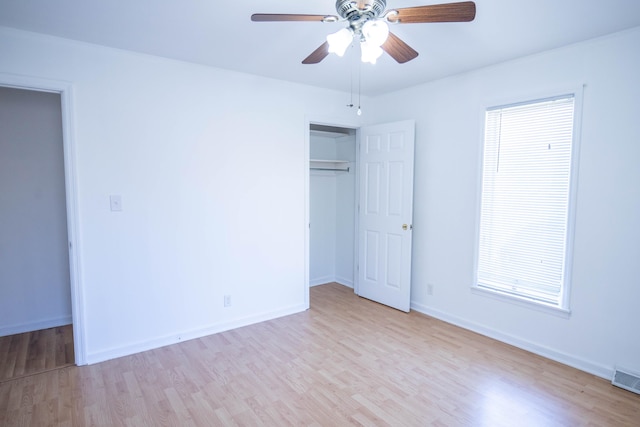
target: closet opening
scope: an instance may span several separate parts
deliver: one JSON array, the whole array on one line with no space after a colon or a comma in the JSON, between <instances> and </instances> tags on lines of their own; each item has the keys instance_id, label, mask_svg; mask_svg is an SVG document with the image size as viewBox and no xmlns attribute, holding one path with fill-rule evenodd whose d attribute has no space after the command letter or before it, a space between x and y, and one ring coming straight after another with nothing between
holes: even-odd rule
<instances>
[{"instance_id":1,"label":"closet opening","mask_svg":"<svg viewBox=\"0 0 640 427\"><path fill-rule=\"evenodd\" d=\"M6 368L0 372L0 383L75 364L73 332L66 186L65 171L62 100L61 93L0 86L0 191L2 195L0 221L0 269L3 273L0 286L0 359L6 362Z\"/></svg>"},{"instance_id":2,"label":"closet opening","mask_svg":"<svg viewBox=\"0 0 640 427\"><path fill-rule=\"evenodd\" d=\"M355 269L357 258L356 254L357 218L357 131L353 128L315 124L309 125L309 286L312 287L333 282L354 289L357 275Z\"/></svg>"}]
</instances>

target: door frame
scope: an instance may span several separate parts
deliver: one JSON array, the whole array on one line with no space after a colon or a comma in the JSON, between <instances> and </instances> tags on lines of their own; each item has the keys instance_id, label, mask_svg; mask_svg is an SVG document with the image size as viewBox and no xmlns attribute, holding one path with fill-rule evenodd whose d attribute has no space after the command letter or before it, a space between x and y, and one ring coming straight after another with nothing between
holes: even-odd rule
<instances>
[{"instance_id":1,"label":"door frame","mask_svg":"<svg viewBox=\"0 0 640 427\"><path fill-rule=\"evenodd\" d=\"M304 133L305 137L304 148L304 225L304 275L303 285L304 287L304 303L305 309L309 309L310 305L309 295L310 289L309 285L310 281L310 173L309 169L310 153L310 124L347 128L356 130L356 171L358 170L360 133L361 121L356 118L348 117L318 116L305 116ZM358 251L358 211L357 206L359 198L359 173L355 174L355 198L354 202L356 207L354 215L354 267L354 293L358 293L357 257Z\"/></svg>"},{"instance_id":2,"label":"door frame","mask_svg":"<svg viewBox=\"0 0 640 427\"><path fill-rule=\"evenodd\" d=\"M86 358L85 321L84 309L83 286L81 278L77 198L77 190L78 186L76 168L77 163L74 136L74 125L73 86L68 82L51 80L10 74L0 73L0 86L42 92L59 93L61 100L62 126L65 185L66 195L66 207L68 242L70 285L75 365L87 365Z\"/></svg>"}]
</instances>

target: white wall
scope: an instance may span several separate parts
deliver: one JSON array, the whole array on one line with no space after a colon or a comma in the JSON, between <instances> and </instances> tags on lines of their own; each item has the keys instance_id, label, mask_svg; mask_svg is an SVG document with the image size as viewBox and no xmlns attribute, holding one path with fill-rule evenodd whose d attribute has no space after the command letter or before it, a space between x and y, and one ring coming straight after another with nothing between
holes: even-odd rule
<instances>
[{"instance_id":1,"label":"white wall","mask_svg":"<svg viewBox=\"0 0 640 427\"><path fill-rule=\"evenodd\" d=\"M71 324L71 307L65 188L61 107L61 100L59 94L0 87L0 336Z\"/></svg>"},{"instance_id":2,"label":"white wall","mask_svg":"<svg viewBox=\"0 0 640 427\"><path fill-rule=\"evenodd\" d=\"M640 372L640 342L637 331L640 284L638 269L640 257L640 86L637 82L640 65L640 28L626 32L456 76L376 98L373 123L416 118L415 204L412 285L412 308L515 344L608 378L616 364ZM566 319L472 293L480 160L482 143L483 107L574 88L585 83L571 303L572 316ZM427 295L427 284L434 284L434 296Z\"/></svg>"},{"instance_id":3,"label":"white wall","mask_svg":"<svg viewBox=\"0 0 640 427\"><path fill-rule=\"evenodd\" d=\"M354 258L355 236L356 176L358 172L356 165L356 135L350 135L336 139L336 159L349 161L350 169L348 173L336 173L336 252L335 265L337 282L350 287L354 287Z\"/></svg>"},{"instance_id":4,"label":"white wall","mask_svg":"<svg viewBox=\"0 0 640 427\"><path fill-rule=\"evenodd\" d=\"M332 172L310 170L310 191L309 200L310 208L309 269L309 281L311 286L332 282L336 280L336 195L337 187L336 174ZM310 135L310 159L336 159L336 143L334 138Z\"/></svg>"},{"instance_id":5,"label":"white wall","mask_svg":"<svg viewBox=\"0 0 640 427\"><path fill-rule=\"evenodd\" d=\"M201 66L0 28L0 73L65 81L73 84L73 129L78 186L79 267L83 296L87 358L90 363L305 309L305 182L308 169L305 158L306 117L340 115L345 94ZM122 195L123 212L110 212L109 195ZM232 307L223 308L223 295L231 294Z\"/></svg>"}]
</instances>

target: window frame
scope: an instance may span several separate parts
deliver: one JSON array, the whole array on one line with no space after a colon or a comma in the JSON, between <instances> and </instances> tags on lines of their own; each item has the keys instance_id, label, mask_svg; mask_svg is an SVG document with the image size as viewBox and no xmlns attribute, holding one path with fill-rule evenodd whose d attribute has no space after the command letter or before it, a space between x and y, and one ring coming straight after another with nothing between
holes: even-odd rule
<instances>
[{"instance_id":1,"label":"window frame","mask_svg":"<svg viewBox=\"0 0 640 427\"><path fill-rule=\"evenodd\" d=\"M480 111L480 123L481 127L478 160L476 213L475 211L476 229L474 248L474 255L473 276L471 289L472 293L565 318L569 318L571 313L570 306L570 300L572 281L574 250L575 224L579 175L579 165L582 119L582 110L584 85L568 89L552 90L534 94L523 94L507 99L501 99L491 100L482 104ZM536 103L567 96L574 96L574 104L573 139L572 138L567 218L567 225L564 258L564 275L560 301L557 305L486 287L478 285L478 269L480 250L480 233L482 202L482 196L484 181L484 166L486 119L486 115L489 110Z\"/></svg>"}]
</instances>

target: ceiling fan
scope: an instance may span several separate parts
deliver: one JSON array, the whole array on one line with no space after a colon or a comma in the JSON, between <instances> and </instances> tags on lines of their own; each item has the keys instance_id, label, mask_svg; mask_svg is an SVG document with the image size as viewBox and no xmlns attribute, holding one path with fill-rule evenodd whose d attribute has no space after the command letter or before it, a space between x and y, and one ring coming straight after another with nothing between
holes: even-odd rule
<instances>
[{"instance_id":1,"label":"ceiling fan","mask_svg":"<svg viewBox=\"0 0 640 427\"><path fill-rule=\"evenodd\" d=\"M342 57L354 39L360 41L363 62L374 63L385 52L399 63L405 63L417 57L417 52L389 30L388 24L453 22L469 22L474 20L476 12L476 4L472 1L391 9L386 10L386 0L336 0L337 15L281 14L253 14L250 19L255 22L273 22L310 21L330 23L346 21L348 26L328 36L323 44L302 61L303 64L316 64L320 62L332 52Z\"/></svg>"}]
</instances>

